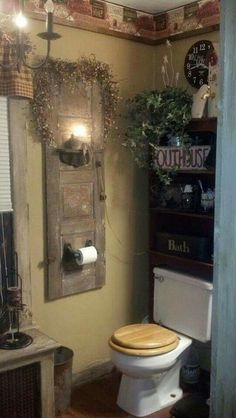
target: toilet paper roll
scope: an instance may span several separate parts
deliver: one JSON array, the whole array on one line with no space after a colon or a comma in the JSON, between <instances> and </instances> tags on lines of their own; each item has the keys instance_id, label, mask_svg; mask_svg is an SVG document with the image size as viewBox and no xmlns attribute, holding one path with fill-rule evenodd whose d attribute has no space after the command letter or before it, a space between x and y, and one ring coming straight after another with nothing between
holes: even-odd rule
<instances>
[{"instance_id":1,"label":"toilet paper roll","mask_svg":"<svg viewBox=\"0 0 236 418\"><path fill-rule=\"evenodd\" d=\"M97 251L95 247L93 246L88 246L77 250L76 253L76 263L81 266L82 265L88 264L96 262L97 258Z\"/></svg>"}]
</instances>

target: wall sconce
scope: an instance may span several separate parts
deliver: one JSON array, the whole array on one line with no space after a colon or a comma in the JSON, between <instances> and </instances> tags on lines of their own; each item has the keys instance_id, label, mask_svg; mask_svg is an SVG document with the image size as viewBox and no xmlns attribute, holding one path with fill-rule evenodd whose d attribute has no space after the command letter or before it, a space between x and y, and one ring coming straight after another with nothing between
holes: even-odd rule
<instances>
[{"instance_id":1,"label":"wall sconce","mask_svg":"<svg viewBox=\"0 0 236 418\"><path fill-rule=\"evenodd\" d=\"M79 139L84 142L85 142L88 134L86 125L81 124L77 124L79 125L74 125L72 129L72 134Z\"/></svg>"},{"instance_id":2,"label":"wall sconce","mask_svg":"<svg viewBox=\"0 0 236 418\"><path fill-rule=\"evenodd\" d=\"M31 65L26 62L26 52L27 48L24 42L25 38L23 29L27 26L27 20L24 14L24 0L19 1L20 12L14 17L13 21L17 27L16 40L16 45L15 52L16 56L15 61L6 65L1 63L0 62L0 66L6 69L10 69L16 65L18 71L20 72L22 65L30 69L35 70L43 66L47 61L49 57L50 53L51 41L58 39L62 36L57 33L53 32L53 20L54 4L52 0L47 0L44 5L45 11L47 12L46 27L46 31L38 34L37 36L47 41L47 52L45 58L37 65Z\"/></svg>"},{"instance_id":3,"label":"wall sconce","mask_svg":"<svg viewBox=\"0 0 236 418\"><path fill-rule=\"evenodd\" d=\"M85 125L80 124L72 127L72 132L68 140L64 141L63 148L58 148L59 156L61 161L66 164L74 166L75 168L81 166L88 165L91 159L90 140L88 137L87 128Z\"/></svg>"},{"instance_id":4,"label":"wall sconce","mask_svg":"<svg viewBox=\"0 0 236 418\"><path fill-rule=\"evenodd\" d=\"M77 124L71 127L71 131L70 138L64 142L64 148L68 149L77 150L86 149L90 140L88 137L87 126L83 124Z\"/></svg>"}]
</instances>

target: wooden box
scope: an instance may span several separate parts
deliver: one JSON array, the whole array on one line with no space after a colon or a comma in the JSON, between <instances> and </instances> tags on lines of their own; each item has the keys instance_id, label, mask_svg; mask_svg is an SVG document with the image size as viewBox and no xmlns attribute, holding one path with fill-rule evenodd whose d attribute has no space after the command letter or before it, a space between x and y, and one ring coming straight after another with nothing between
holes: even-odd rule
<instances>
[{"instance_id":1,"label":"wooden box","mask_svg":"<svg viewBox=\"0 0 236 418\"><path fill-rule=\"evenodd\" d=\"M158 232L156 235L156 250L164 253L187 258L191 258L203 261L210 261L212 253L212 242L210 238L206 237L200 237L185 235L176 234L162 233Z\"/></svg>"}]
</instances>

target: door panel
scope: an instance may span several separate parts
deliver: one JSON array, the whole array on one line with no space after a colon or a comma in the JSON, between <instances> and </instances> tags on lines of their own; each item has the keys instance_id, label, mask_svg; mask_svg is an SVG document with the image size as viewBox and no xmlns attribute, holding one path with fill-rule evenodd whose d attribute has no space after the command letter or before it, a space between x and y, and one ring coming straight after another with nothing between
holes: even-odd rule
<instances>
[{"instance_id":1,"label":"door panel","mask_svg":"<svg viewBox=\"0 0 236 418\"><path fill-rule=\"evenodd\" d=\"M48 299L53 299L101 287L105 282L105 258L104 253L105 247L104 194L104 179L103 156L104 151L103 136L103 114L100 91L97 85L87 87L82 83L72 95L65 86L61 89L60 93L55 99L54 105L53 124L56 134L58 150L45 145L46 208L47 228L47 290L46 294ZM68 140L76 124L83 124L86 128L86 138L79 139L89 144L90 161L87 165L73 166L60 161L60 150L65 150L64 142ZM70 250L77 250L89 244L94 244L98 252L97 262L81 266L77 264Z\"/></svg>"}]
</instances>

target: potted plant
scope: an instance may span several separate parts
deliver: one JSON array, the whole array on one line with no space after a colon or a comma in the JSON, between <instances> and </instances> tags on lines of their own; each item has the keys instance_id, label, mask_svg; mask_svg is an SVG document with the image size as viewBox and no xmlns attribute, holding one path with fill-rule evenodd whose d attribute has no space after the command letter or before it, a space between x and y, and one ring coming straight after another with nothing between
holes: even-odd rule
<instances>
[{"instance_id":1,"label":"potted plant","mask_svg":"<svg viewBox=\"0 0 236 418\"><path fill-rule=\"evenodd\" d=\"M178 76L178 72L175 77L175 86L166 84L170 80L173 85L174 73L173 65L171 65L173 75L169 77L167 68L168 60L165 55L162 69L162 76L165 88L160 92L156 90L146 91L140 93L127 101L127 111L128 119L125 140L123 145L129 148L138 166L144 168L152 168L158 176L161 182L168 184L171 180L171 173L163 170L155 164L155 153L158 146L187 146L190 142L190 138L186 132L186 128L191 118L192 96L185 90L177 86ZM173 62L171 54L171 62Z\"/></svg>"}]
</instances>

